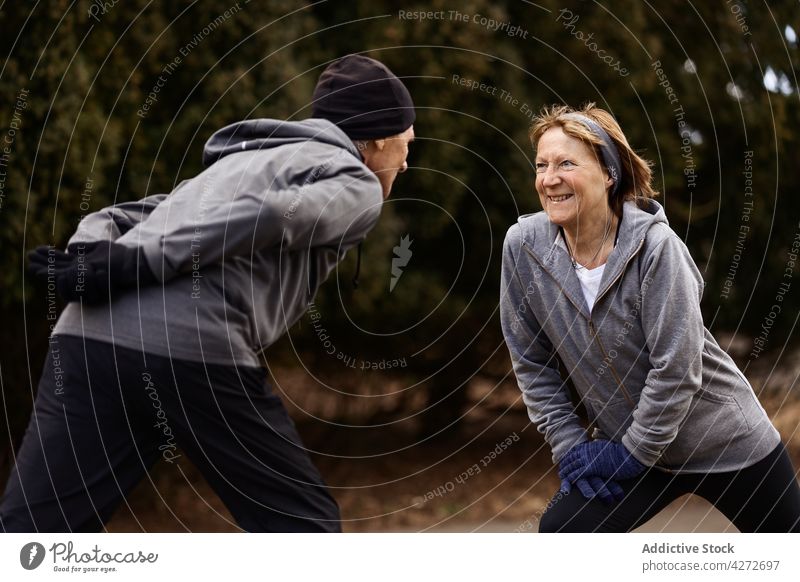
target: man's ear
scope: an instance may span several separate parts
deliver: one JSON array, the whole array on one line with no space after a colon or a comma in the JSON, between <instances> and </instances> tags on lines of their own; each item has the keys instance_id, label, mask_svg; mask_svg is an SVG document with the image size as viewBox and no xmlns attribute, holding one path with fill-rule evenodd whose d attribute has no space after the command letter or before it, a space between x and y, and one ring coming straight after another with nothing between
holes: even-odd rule
<instances>
[{"instance_id":1,"label":"man's ear","mask_svg":"<svg viewBox=\"0 0 800 582\"><path fill-rule=\"evenodd\" d=\"M376 139L372 141L375 145L375 146L378 151L383 151L385 146L386 140L382 138L380 139Z\"/></svg>"}]
</instances>

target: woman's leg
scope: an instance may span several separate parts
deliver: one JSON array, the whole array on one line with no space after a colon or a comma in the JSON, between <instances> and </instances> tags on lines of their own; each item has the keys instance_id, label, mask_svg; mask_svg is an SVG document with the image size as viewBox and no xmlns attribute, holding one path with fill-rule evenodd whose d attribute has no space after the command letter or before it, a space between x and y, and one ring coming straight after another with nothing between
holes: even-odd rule
<instances>
[{"instance_id":1,"label":"woman's leg","mask_svg":"<svg viewBox=\"0 0 800 582\"><path fill-rule=\"evenodd\" d=\"M575 487L569 494L558 492L548 504L548 508L542 517L539 526L539 533L570 532L628 532L640 526L653 517L671 502L690 490L691 480L684 477L676 477L654 469L650 469L637 478L618 481L626 494L624 500L609 506L598 499L586 500Z\"/></svg>"},{"instance_id":2,"label":"woman's leg","mask_svg":"<svg viewBox=\"0 0 800 582\"><path fill-rule=\"evenodd\" d=\"M732 472L709 474L702 480L697 492L713 504L728 517L741 532L789 532L800 533L800 490L794 468L783 444L781 442L766 458L744 469Z\"/></svg>"}]
</instances>

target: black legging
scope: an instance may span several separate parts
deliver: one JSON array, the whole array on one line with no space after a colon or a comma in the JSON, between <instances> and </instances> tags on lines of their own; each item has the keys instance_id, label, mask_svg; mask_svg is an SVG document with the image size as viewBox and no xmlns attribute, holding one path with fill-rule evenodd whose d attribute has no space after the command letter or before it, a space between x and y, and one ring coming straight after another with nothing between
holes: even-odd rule
<instances>
[{"instance_id":1,"label":"black legging","mask_svg":"<svg viewBox=\"0 0 800 582\"><path fill-rule=\"evenodd\" d=\"M618 481L627 495L621 502L608 506L598 499L587 501L575 487L569 494L559 492L551 499L539 525L539 533L566 532L626 532L641 526L678 497L688 493L694 493L706 499L718 509L742 532L800 532L800 490L790 458L781 443L764 459L744 469L732 472L693 474L671 474L655 469L650 469L637 478Z\"/></svg>"}]
</instances>

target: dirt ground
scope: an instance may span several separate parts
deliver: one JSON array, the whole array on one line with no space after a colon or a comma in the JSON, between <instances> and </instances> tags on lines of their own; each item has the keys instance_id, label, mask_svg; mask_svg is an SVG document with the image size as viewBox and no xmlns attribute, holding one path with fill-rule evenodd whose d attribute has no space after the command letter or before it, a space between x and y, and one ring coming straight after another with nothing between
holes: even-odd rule
<instances>
[{"instance_id":1,"label":"dirt ground","mask_svg":"<svg viewBox=\"0 0 800 582\"><path fill-rule=\"evenodd\" d=\"M557 490L558 480L545 443L528 420L515 386L509 381L500 386L479 379L470 385L470 406L459 432L425 440L418 439L414 413L384 426L364 428L357 414L349 427L304 418L336 418L342 393L330 394L330 389L309 387L308 379L290 368L273 371L277 389L298 421L298 430L341 508L344 531L351 532L536 532L538 519L551 495ZM108 525L108 531L212 532L239 531L229 513L185 456L177 466L163 463L134 492ZM679 532L736 530L722 515L702 499L686 495L645 525L641 531ZM788 445L796 467L800 467L800 400L791 391L770 389L770 381L751 380L766 409ZM389 408L397 404L391 398L400 398L413 409L415 399L396 387L383 384L358 393L363 419L375 418L381 406ZM380 391L386 398L364 400L370 390Z\"/></svg>"}]
</instances>

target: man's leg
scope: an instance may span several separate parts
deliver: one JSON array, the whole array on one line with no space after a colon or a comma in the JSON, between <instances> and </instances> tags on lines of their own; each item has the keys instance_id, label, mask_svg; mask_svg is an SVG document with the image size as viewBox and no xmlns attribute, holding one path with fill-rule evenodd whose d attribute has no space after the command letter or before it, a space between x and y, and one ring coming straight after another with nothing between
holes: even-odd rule
<instances>
[{"instance_id":1,"label":"man's leg","mask_svg":"<svg viewBox=\"0 0 800 582\"><path fill-rule=\"evenodd\" d=\"M340 531L340 517L338 507L318 471L312 463L280 398L270 392L265 371L259 368L214 365L148 357L151 369L159 371L153 374L160 400L166 412L166 425L175 435L181 449L201 471L245 531L287 532Z\"/></svg>"},{"instance_id":2,"label":"man's leg","mask_svg":"<svg viewBox=\"0 0 800 582\"><path fill-rule=\"evenodd\" d=\"M539 533L572 532L628 532L640 526L653 517L675 499L688 492L688 484L685 478L672 476L656 469L650 469L637 478L618 481L627 496L621 501L608 506L597 498L590 500L585 499L575 486L569 494L557 492L548 504L546 512L542 516L539 526Z\"/></svg>"},{"instance_id":3,"label":"man's leg","mask_svg":"<svg viewBox=\"0 0 800 582\"><path fill-rule=\"evenodd\" d=\"M154 462L158 453L136 422L127 416L119 394L118 379L111 345L87 340L86 345L81 338L62 336L53 338L40 381L32 415L0 505L0 532L71 532L100 530L118 505ZM126 369L120 368L120 377L129 374Z\"/></svg>"},{"instance_id":4,"label":"man's leg","mask_svg":"<svg viewBox=\"0 0 800 582\"><path fill-rule=\"evenodd\" d=\"M781 442L766 458L747 468L732 472L712 474L707 475L699 487L698 492L728 517L739 530L746 533L759 532L783 533L787 532L800 533L800 490L794 468L782 442Z\"/></svg>"}]
</instances>

